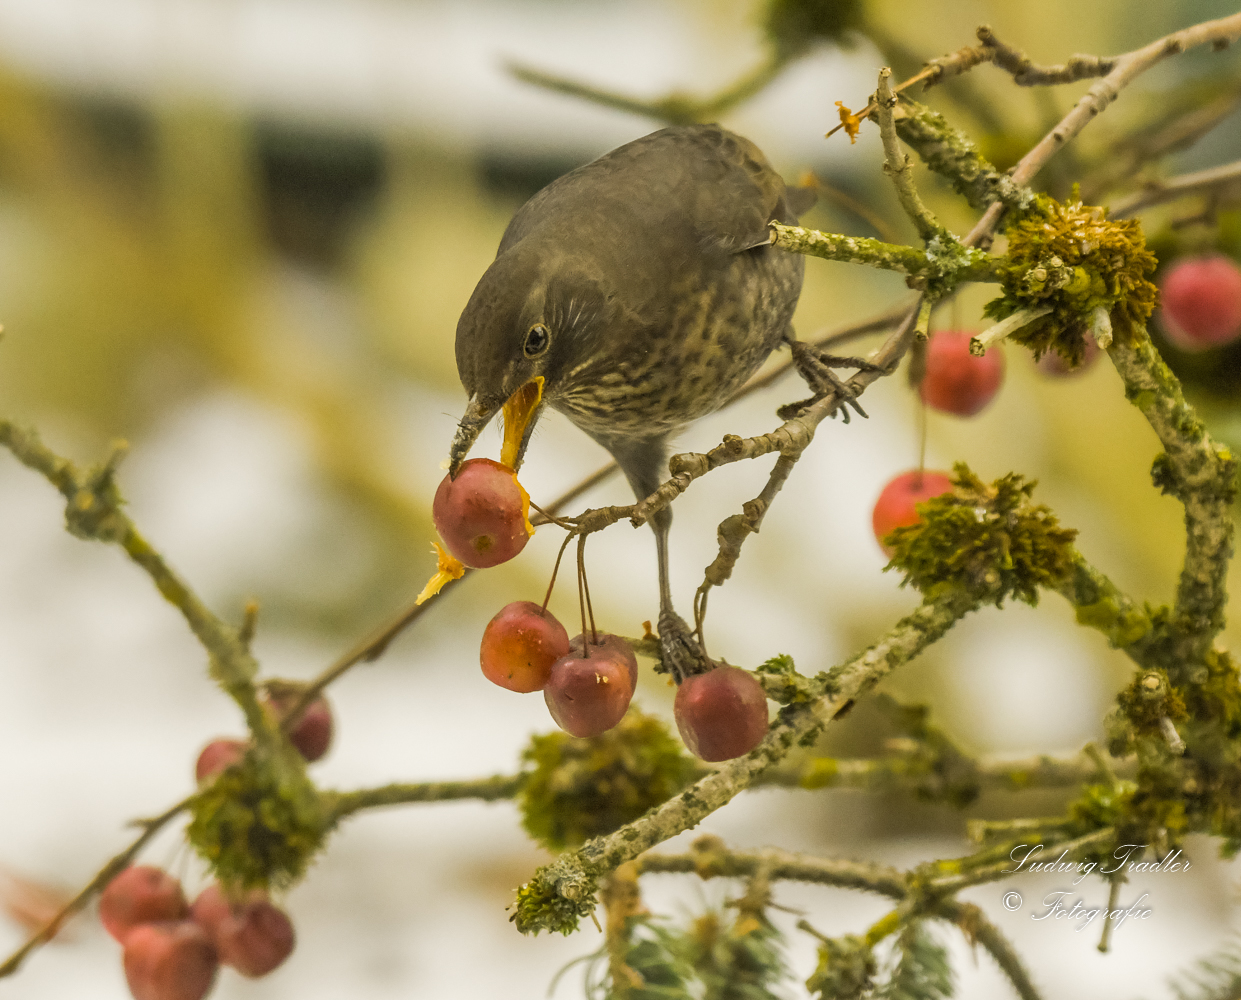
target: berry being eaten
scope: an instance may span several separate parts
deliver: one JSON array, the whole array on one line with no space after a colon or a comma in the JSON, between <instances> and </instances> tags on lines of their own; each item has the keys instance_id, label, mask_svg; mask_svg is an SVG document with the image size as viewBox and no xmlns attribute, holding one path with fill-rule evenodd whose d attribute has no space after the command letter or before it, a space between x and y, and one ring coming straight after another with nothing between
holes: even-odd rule
<instances>
[{"instance_id":1,"label":"berry being eaten","mask_svg":"<svg viewBox=\"0 0 1241 1000\"><path fill-rule=\"evenodd\" d=\"M576 737L590 737L599 735L617 725L624 716L631 700L636 680L636 660L628 644L614 636L599 633L600 644L591 643L584 650L578 636L575 648L554 663L544 693L546 703L553 718L562 729Z\"/></svg>"},{"instance_id":2,"label":"berry being eaten","mask_svg":"<svg viewBox=\"0 0 1241 1000\"><path fill-rule=\"evenodd\" d=\"M1241 268L1232 259L1219 255L1181 259L1171 266L1163 279L1160 290L1161 325L1168 338L1175 346L1187 351L1199 351L1229 343L1241 336Z\"/></svg>"},{"instance_id":3,"label":"berry being eaten","mask_svg":"<svg viewBox=\"0 0 1241 1000\"><path fill-rule=\"evenodd\" d=\"M570 645L566 630L558 620L538 604L528 601L517 601L506 605L489 623L484 632L480 649L480 662L483 673L490 681L509 690L525 693L543 689L550 676L553 663L570 652Z\"/></svg>"},{"instance_id":4,"label":"berry being eaten","mask_svg":"<svg viewBox=\"0 0 1241 1000\"><path fill-rule=\"evenodd\" d=\"M872 520L874 535L888 557L893 553L884 543L884 538L896 528L916 524L920 518L915 506L930 498L952 491L951 479L945 473L922 470L913 470L894 477L882 490L873 509Z\"/></svg>"},{"instance_id":5,"label":"berry being eaten","mask_svg":"<svg viewBox=\"0 0 1241 1000\"><path fill-rule=\"evenodd\" d=\"M982 357L971 355L969 346L974 333L966 330L943 330L934 334L927 345L926 368L919 390L922 400L933 409L961 416L972 416L984 409L999 390L1004 376L1004 356L998 347L991 347Z\"/></svg>"},{"instance_id":6,"label":"berry being eaten","mask_svg":"<svg viewBox=\"0 0 1241 1000\"><path fill-rule=\"evenodd\" d=\"M724 665L686 678L679 686L674 703L674 715L681 737L688 749L702 760L716 762L740 757L754 749L767 733L769 716L765 694L760 684L752 675L736 667Z\"/></svg>"},{"instance_id":7,"label":"berry being eaten","mask_svg":"<svg viewBox=\"0 0 1241 1000\"><path fill-rule=\"evenodd\" d=\"M500 564L516 556L524 547L533 531L528 520L529 499L512 469L489 459L481 458L464 461L455 479L446 476L437 490L433 504L433 520L445 547L464 565L474 568L486 568Z\"/></svg>"}]
</instances>

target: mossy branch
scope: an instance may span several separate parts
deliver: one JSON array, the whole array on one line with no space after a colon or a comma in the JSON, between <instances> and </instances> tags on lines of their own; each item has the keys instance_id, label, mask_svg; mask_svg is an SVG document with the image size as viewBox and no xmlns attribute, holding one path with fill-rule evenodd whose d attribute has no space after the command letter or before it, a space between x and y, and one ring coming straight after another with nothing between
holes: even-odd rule
<instances>
[{"instance_id":1,"label":"mossy branch","mask_svg":"<svg viewBox=\"0 0 1241 1000\"><path fill-rule=\"evenodd\" d=\"M997 282L1003 280L1003 262L983 252L963 245L954 240L934 242L925 249L883 242L872 238L831 234L798 226L789 226L772 222L770 226L773 244L789 251L836 261L890 270L916 278L934 281L950 289L964 281Z\"/></svg>"},{"instance_id":2,"label":"mossy branch","mask_svg":"<svg viewBox=\"0 0 1241 1000\"><path fill-rule=\"evenodd\" d=\"M592 911L598 879L657 844L691 828L732 799L787 754L794 745L811 740L848 703L941 636L975 606L972 598L957 592L923 604L872 647L821 677L824 694L813 702L787 707L756 750L727 764L647 814L610 835L594 839L539 870L519 892L513 919L523 934L549 930L570 934L581 917Z\"/></svg>"},{"instance_id":3,"label":"mossy branch","mask_svg":"<svg viewBox=\"0 0 1241 1000\"><path fill-rule=\"evenodd\" d=\"M342 792L325 793L328 813L332 824L363 810L395 805L474 799L489 802L511 799L520 791L525 778L520 774L495 776L481 779L415 783L394 783L374 788Z\"/></svg>"},{"instance_id":4,"label":"mossy branch","mask_svg":"<svg viewBox=\"0 0 1241 1000\"><path fill-rule=\"evenodd\" d=\"M928 168L949 180L972 208L983 209L997 201L1011 208L1026 210L1033 202L1035 195L1029 188L1016 184L1008 174L998 170L982 156L974 142L964 133L950 125L942 115L918 103L908 101L893 110L896 133L901 140L915 150Z\"/></svg>"},{"instance_id":5,"label":"mossy branch","mask_svg":"<svg viewBox=\"0 0 1241 1000\"><path fill-rule=\"evenodd\" d=\"M1176 618L1186 637L1185 660L1200 660L1224 626L1227 569L1233 553L1235 528L1231 507L1237 492L1237 461L1229 449L1213 441L1200 418L1184 398L1179 383L1146 336L1131 343L1114 342L1108 353L1125 386L1126 397L1142 412L1166 450L1156 460L1152 473L1156 486L1180 499L1185 511L1186 552L1175 603Z\"/></svg>"}]
</instances>

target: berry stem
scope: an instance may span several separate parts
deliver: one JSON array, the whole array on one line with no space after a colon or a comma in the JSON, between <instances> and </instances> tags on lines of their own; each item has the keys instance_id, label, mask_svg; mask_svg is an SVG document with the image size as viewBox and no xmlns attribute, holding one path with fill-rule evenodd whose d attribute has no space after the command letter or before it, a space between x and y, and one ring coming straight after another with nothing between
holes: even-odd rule
<instances>
[{"instance_id":1,"label":"berry stem","mask_svg":"<svg viewBox=\"0 0 1241 1000\"><path fill-rule=\"evenodd\" d=\"M577 559L577 579L579 595L579 605L583 644L583 658L589 658L589 648L591 644L587 637L587 629L586 608L584 588L584 547L586 535L579 535Z\"/></svg>"},{"instance_id":2,"label":"berry stem","mask_svg":"<svg viewBox=\"0 0 1241 1000\"><path fill-rule=\"evenodd\" d=\"M563 555L573 536L570 532L566 537L560 548L557 558L554 565L553 571L541 609L541 614L546 614L546 610L557 578L559 569Z\"/></svg>"},{"instance_id":3,"label":"berry stem","mask_svg":"<svg viewBox=\"0 0 1241 1000\"><path fill-rule=\"evenodd\" d=\"M588 578L585 567L584 552L586 535L582 535L579 542L578 557L579 578L584 595L586 612L589 618L591 633L590 643L595 645L599 643L593 608L589 592ZM585 620L583 626L583 635L585 635Z\"/></svg>"}]
</instances>

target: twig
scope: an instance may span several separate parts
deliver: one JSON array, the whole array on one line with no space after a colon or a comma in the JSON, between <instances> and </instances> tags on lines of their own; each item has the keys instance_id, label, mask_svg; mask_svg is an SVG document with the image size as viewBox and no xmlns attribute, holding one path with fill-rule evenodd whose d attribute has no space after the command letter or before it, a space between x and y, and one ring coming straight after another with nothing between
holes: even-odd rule
<instances>
[{"instance_id":1,"label":"twig","mask_svg":"<svg viewBox=\"0 0 1241 1000\"><path fill-rule=\"evenodd\" d=\"M1231 163L1191 173L1181 175L1147 187L1112 206L1110 216L1117 219L1132 216L1149 207L1189 195L1227 187L1234 184L1241 185L1241 159Z\"/></svg>"},{"instance_id":2,"label":"twig","mask_svg":"<svg viewBox=\"0 0 1241 1000\"><path fill-rule=\"evenodd\" d=\"M271 739L273 731L258 702L253 683L258 667L238 632L214 614L168 564L160 553L142 536L124 510L114 482L116 467L125 450L123 445L114 448L113 455L101 465L84 473L45 446L33 430L19 428L7 420L0 419L0 444L8 448L20 462L45 477L66 498L66 528L77 537L116 544L147 573L163 597L180 611L191 629L209 654L211 675L242 709L251 732L262 740Z\"/></svg>"},{"instance_id":3,"label":"twig","mask_svg":"<svg viewBox=\"0 0 1241 1000\"><path fill-rule=\"evenodd\" d=\"M1043 67L1034 63L1022 52L1000 41L989 26L978 27L977 36L988 53L990 61L1010 74L1018 86L1030 86L1064 84L1106 75L1112 71L1122 57L1102 57L1091 55L1073 55L1067 63Z\"/></svg>"},{"instance_id":4,"label":"twig","mask_svg":"<svg viewBox=\"0 0 1241 1000\"><path fill-rule=\"evenodd\" d=\"M893 117L896 98L889 85L891 70L885 66L880 72L874 102L875 112L885 153L884 171L892 181L903 209L913 223L924 242L929 243L935 240L955 242L955 238L942 226L921 200L913 183L911 160L901 149Z\"/></svg>"},{"instance_id":5,"label":"twig","mask_svg":"<svg viewBox=\"0 0 1241 1000\"><path fill-rule=\"evenodd\" d=\"M660 120L672 125L679 125L714 120L736 105L753 96L767 86L798 55L777 50L764 62L713 96L697 98L675 93L653 100L641 99L512 62L507 65L508 71L519 80L565 95L580 98L599 105Z\"/></svg>"},{"instance_id":6,"label":"twig","mask_svg":"<svg viewBox=\"0 0 1241 1000\"><path fill-rule=\"evenodd\" d=\"M0 966L0 979L9 976L17 972L24 961L33 951L53 938L68 919L80 911L122 870L127 867L152 838L170 821L188 807L192 800L192 796L179 802L160 815L142 822L144 830L126 849L110 859L88 883L43 927L33 935Z\"/></svg>"},{"instance_id":7,"label":"twig","mask_svg":"<svg viewBox=\"0 0 1241 1000\"><path fill-rule=\"evenodd\" d=\"M483 779L420 783L395 783L375 788L325 794L331 797L328 811L333 824L362 810L393 805L473 799L490 802L514 798L524 784L524 775L512 775L500 775Z\"/></svg>"},{"instance_id":8,"label":"twig","mask_svg":"<svg viewBox=\"0 0 1241 1000\"><path fill-rule=\"evenodd\" d=\"M1144 47L1116 57L1106 75L1093 84L1061 122L1025 155L1012 172L1014 182L1027 184L1053 154L1084 129L1086 125L1115 101L1120 91L1140 75L1165 58L1208 43L1231 43L1241 37L1241 13L1202 23L1168 35Z\"/></svg>"}]
</instances>

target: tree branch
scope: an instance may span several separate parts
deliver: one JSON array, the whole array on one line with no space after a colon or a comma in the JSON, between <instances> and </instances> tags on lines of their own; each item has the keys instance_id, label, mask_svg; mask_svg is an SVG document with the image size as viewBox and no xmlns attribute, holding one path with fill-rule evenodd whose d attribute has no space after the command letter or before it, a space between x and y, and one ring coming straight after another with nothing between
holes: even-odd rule
<instances>
[{"instance_id":1,"label":"tree branch","mask_svg":"<svg viewBox=\"0 0 1241 1000\"><path fill-rule=\"evenodd\" d=\"M1235 529L1231 508L1237 490L1237 462L1228 448L1214 442L1192 407L1185 400L1178 382L1147 337L1130 346L1116 342L1107 352L1124 383L1127 398L1143 413L1166 450L1157 458L1151 474L1157 486L1181 500L1185 510L1186 552L1175 603L1176 616L1188 639L1184 653L1186 660L1200 660L1225 624L1227 570L1233 551Z\"/></svg>"},{"instance_id":2,"label":"tree branch","mask_svg":"<svg viewBox=\"0 0 1241 1000\"><path fill-rule=\"evenodd\" d=\"M161 554L141 535L122 507L123 501L115 485L115 470L127 447L120 443L108 460L85 474L44 445L35 431L17 427L9 421L0 419L0 441L21 463L45 476L66 500L66 527L76 537L116 544L147 573L163 596L180 611L192 630L209 655L211 675L242 709L249 728L260 739L269 740L273 730L258 702L253 683L258 667L236 630L217 617L167 563Z\"/></svg>"},{"instance_id":3,"label":"tree branch","mask_svg":"<svg viewBox=\"0 0 1241 1000\"><path fill-rule=\"evenodd\" d=\"M599 878L659 843L693 827L737 795L799 743L810 740L851 701L938 638L976 605L970 596L953 593L924 604L900 622L876 644L822 677L824 695L810 703L788 706L755 751L730 762L655 809L612 834L589 841L581 849L563 854L554 862L539 869L520 893L514 920L523 933L549 929L565 930L564 905L584 913L590 908Z\"/></svg>"}]
</instances>

